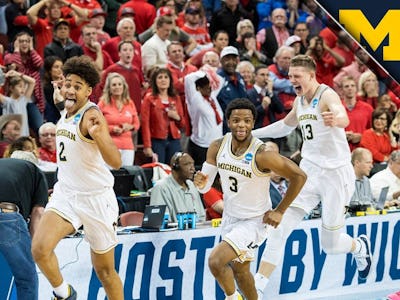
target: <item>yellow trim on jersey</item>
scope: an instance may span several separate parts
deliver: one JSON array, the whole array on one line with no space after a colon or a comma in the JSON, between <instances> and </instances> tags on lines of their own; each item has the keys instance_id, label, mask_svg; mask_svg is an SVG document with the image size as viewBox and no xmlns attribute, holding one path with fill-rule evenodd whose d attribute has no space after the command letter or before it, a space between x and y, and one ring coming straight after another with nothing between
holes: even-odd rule
<instances>
[{"instance_id":1,"label":"yellow trim on jersey","mask_svg":"<svg viewBox=\"0 0 400 300\"><path fill-rule=\"evenodd\" d=\"M80 124L83 118L84 114L88 109L93 107L96 108L97 108L97 106L89 101L85 104L85 105L78 110L74 115L68 118L66 116L65 121L65 122L69 122L69 121L73 120L73 118L80 113L81 113L81 116L78 123L76 127L77 133L79 137L81 140L90 144L95 144L95 141L91 139L87 138L81 133L80 128Z\"/></svg>"},{"instance_id":2,"label":"yellow trim on jersey","mask_svg":"<svg viewBox=\"0 0 400 300\"><path fill-rule=\"evenodd\" d=\"M226 143L228 139L228 134L226 134L223 138L219 148L217 152L216 158L217 162L219 158L222 150L223 150Z\"/></svg>"},{"instance_id":3,"label":"yellow trim on jersey","mask_svg":"<svg viewBox=\"0 0 400 300\"><path fill-rule=\"evenodd\" d=\"M252 170L256 176L261 177L270 177L270 172L266 173L262 171L259 169L258 168L256 164L256 155L258 150L264 143L260 141L259 145L256 146L254 152L254 156L252 160L251 166Z\"/></svg>"},{"instance_id":4,"label":"yellow trim on jersey","mask_svg":"<svg viewBox=\"0 0 400 300\"><path fill-rule=\"evenodd\" d=\"M69 222L72 226L73 224L72 219L71 219L68 217L62 212L53 207L51 207L46 210L51 211L55 213L61 217L62 218ZM79 229L75 228L74 227L75 231L75 232Z\"/></svg>"},{"instance_id":5,"label":"yellow trim on jersey","mask_svg":"<svg viewBox=\"0 0 400 300\"><path fill-rule=\"evenodd\" d=\"M233 249L238 257L237 258L240 262L253 261L254 259L255 258L250 258L246 256L247 252L248 251L243 251L238 248L231 240L225 237L223 240L224 241L233 248Z\"/></svg>"},{"instance_id":6,"label":"yellow trim on jersey","mask_svg":"<svg viewBox=\"0 0 400 300\"><path fill-rule=\"evenodd\" d=\"M327 230L332 231L336 231L340 229L345 225L343 224L332 227L328 227L322 223L322 227Z\"/></svg>"},{"instance_id":7,"label":"yellow trim on jersey","mask_svg":"<svg viewBox=\"0 0 400 300\"><path fill-rule=\"evenodd\" d=\"M91 250L97 254L103 254L108 252L112 249L116 247L118 245L116 242L115 244L104 250L94 250L92 247Z\"/></svg>"},{"instance_id":8,"label":"yellow trim on jersey","mask_svg":"<svg viewBox=\"0 0 400 300\"><path fill-rule=\"evenodd\" d=\"M250 147L251 149L256 141L256 138L252 137L252 139L248 147L241 156L237 156L232 153L232 146L231 148L232 143L232 139L231 137L229 145L228 149L228 152L231 157L232 158L236 160L240 160L244 158L248 151L249 153Z\"/></svg>"}]
</instances>

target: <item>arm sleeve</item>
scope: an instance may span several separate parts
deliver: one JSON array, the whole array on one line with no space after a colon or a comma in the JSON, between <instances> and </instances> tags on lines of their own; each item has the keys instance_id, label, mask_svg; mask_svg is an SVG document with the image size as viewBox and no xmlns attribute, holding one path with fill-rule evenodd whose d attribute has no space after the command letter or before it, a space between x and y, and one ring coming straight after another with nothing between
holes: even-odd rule
<instances>
[{"instance_id":1,"label":"arm sleeve","mask_svg":"<svg viewBox=\"0 0 400 300\"><path fill-rule=\"evenodd\" d=\"M283 119L281 120L276 122L272 124L262 128L257 129L252 131L252 135L255 137L260 138L264 138L268 137L273 138L277 138L286 136L292 132L296 127L289 126L285 124Z\"/></svg>"},{"instance_id":2,"label":"arm sleeve","mask_svg":"<svg viewBox=\"0 0 400 300\"><path fill-rule=\"evenodd\" d=\"M198 189L200 193L206 193L211 187L213 183L218 170L217 166L204 162L202 168L201 172L206 175L208 175L208 179L206 184L203 189Z\"/></svg>"}]
</instances>

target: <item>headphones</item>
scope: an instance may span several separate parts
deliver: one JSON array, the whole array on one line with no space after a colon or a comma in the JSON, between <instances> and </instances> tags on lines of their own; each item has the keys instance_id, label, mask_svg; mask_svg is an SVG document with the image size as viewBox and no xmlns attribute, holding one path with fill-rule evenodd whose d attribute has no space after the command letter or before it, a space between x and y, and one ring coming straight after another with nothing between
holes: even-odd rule
<instances>
[{"instance_id":1,"label":"headphones","mask_svg":"<svg viewBox=\"0 0 400 300\"><path fill-rule=\"evenodd\" d=\"M179 170L180 166L179 164L180 158L185 154L182 152L177 152L174 154L174 158L175 158L173 163L171 167L173 171L174 170Z\"/></svg>"}]
</instances>

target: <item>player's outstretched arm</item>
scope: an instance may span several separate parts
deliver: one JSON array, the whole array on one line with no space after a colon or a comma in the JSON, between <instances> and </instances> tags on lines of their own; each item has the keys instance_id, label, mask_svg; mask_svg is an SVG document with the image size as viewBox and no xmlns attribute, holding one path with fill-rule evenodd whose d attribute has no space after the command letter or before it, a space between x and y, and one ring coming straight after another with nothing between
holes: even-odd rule
<instances>
[{"instance_id":1,"label":"player's outstretched arm","mask_svg":"<svg viewBox=\"0 0 400 300\"><path fill-rule=\"evenodd\" d=\"M256 160L258 168L263 171L273 171L278 174L287 179L289 183L287 191L285 195L279 204L274 210L266 212L264 218L264 222L275 227L278 226L285 211L293 201L300 191L305 183L307 178L306 174L293 162L289 159L275 152L262 149L261 148L257 154Z\"/></svg>"},{"instance_id":2,"label":"player's outstretched arm","mask_svg":"<svg viewBox=\"0 0 400 300\"><path fill-rule=\"evenodd\" d=\"M296 127L298 123L296 115L297 102L295 101L292 109L284 119L280 120L269 125L252 131L252 136L259 138L277 138L286 136L292 132Z\"/></svg>"},{"instance_id":3,"label":"player's outstretched arm","mask_svg":"<svg viewBox=\"0 0 400 300\"><path fill-rule=\"evenodd\" d=\"M122 162L120 153L109 133L107 122L102 114L98 109L92 108L85 112L82 122L82 126L81 130L82 134L88 133L96 143L105 162L110 166L115 169L120 169Z\"/></svg>"}]
</instances>

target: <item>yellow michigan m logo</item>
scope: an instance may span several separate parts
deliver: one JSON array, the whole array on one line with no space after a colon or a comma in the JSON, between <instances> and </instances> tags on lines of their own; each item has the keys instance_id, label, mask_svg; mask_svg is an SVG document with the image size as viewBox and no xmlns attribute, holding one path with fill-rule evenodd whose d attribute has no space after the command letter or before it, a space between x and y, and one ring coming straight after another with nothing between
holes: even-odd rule
<instances>
[{"instance_id":1,"label":"yellow michigan m logo","mask_svg":"<svg viewBox=\"0 0 400 300\"><path fill-rule=\"evenodd\" d=\"M353 9L347 9L343 10L339 10L339 21L354 38L359 42L361 34L374 52L378 48L387 35L389 36L389 41L387 46L383 46L383 60L388 61L400 61L400 28L398 20L400 20L400 10L388 10L387 12L375 28L370 23L361 10Z\"/></svg>"}]
</instances>

